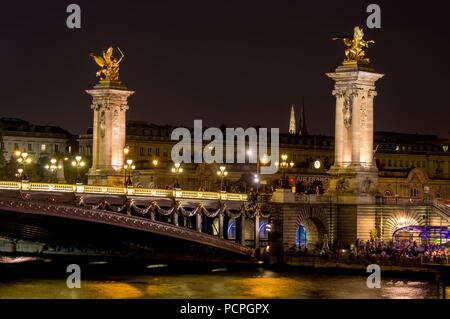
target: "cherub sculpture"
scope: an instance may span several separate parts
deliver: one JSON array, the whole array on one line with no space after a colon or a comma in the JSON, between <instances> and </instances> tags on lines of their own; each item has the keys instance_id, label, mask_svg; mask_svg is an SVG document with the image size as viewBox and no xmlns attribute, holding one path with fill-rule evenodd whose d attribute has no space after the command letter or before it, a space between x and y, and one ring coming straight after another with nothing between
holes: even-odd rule
<instances>
[{"instance_id":1,"label":"cherub sculpture","mask_svg":"<svg viewBox=\"0 0 450 319\"><path fill-rule=\"evenodd\" d=\"M90 53L90 56L92 56L96 62L101 68L96 74L96 76L100 77L100 80L106 80L117 81L119 74L119 64L124 56L124 55L120 49L121 48L117 48L122 56L117 60L112 56L113 52L113 47L109 47L106 51L103 51L102 56L95 55L94 53Z\"/></svg>"},{"instance_id":2,"label":"cherub sculpture","mask_svg":"<svg viewBox=\"0 0 450 319\"><path fill-rule=\"evenodd\" d=\"M342 39L348 48L345 50L345 54L346 58L345 62L357 62L368 65L370 61L369 58L365 58L365 53L363 50L364 47L368 47L368 43L376 43L372 40L366 41L363 38L364 34L362 29L357 26L354 29L354 36L352 37L350 36L336 37L331 40L337 40Z\"/></svg>"}]
</instances>

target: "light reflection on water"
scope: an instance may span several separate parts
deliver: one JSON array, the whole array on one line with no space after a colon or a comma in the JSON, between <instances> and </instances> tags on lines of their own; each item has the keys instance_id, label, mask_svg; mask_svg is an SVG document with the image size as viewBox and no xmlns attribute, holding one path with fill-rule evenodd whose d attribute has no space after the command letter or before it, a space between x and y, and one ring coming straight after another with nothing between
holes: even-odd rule
<instances>
[{"instance_id":1,"label":"light reflection on water","mask_svg":"<svg viewBox=\"0 0 450 319\"><path fill-rule=\"evenodd\" d=\"M382 280L382 289L367 289L365 276L319 274L303 273L299 271L280 273L268 270L259 269L250 271L231 271L196 274L162 273L152 273L137 275L108 276L82 279L81 289L69 289L66 285L66 278L38 279L24 279L0 282L0 298L61 298L66 299L77 298L100 299L151 298L205 298L209 299L222 298L282 298L286 299L309 298L341 298L345 299L354 298L400 298L404 299L417 298L436 298L435 285L431 282L417 280Z\"/></svg>"}]
</instances>

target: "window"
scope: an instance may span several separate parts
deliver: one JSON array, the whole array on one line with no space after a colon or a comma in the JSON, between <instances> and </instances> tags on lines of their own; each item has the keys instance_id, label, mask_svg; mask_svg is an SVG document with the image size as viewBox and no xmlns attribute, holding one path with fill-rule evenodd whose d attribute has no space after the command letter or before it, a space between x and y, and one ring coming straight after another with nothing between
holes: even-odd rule
<instances>
[{"instance_id":1,"label":"window","mask_svg":"<svg viewBox=\"0 0 450 319\"><path fill-rule=\"evenodd\" d=\"M388 161L388 166L391 167L392 166L392 162L390 158Z\"/></svg>"},{"instance_id":2,"label":"window","mask_svg":"<svg viewBox=\"0 0 450 319\"><path fill-rule=\"evenodd\" d=\"M54 148L55 153L59 151L59 145L57 144L55 144L55 150Z\"/></svg>"},{"instance_id":3,"label":"window","mask_svg":"<svg viewBox=\"0 0 450 319\"><path fill-rule=\"evenodd\" d=\"M163 153L163 156L166 157L168 156L168 153L166 148Z\"/></svg>"},{"instance_id":4,"label":"window","mask_svg":"<svg viewBox=\"0 0 450 319\"><path fill-rule=\"evenodd\" d=\"M403 160L400 160L400 167L403 167Z\"/></svg>"},{"instance_id":5,"label":"window","mask_svg":"<svg viewBox=\"0 0 450 319\"><path fill-rule=\"evenodd\" d=\"M420 161L417 161L417 167L421 167L421 166L420 163L421 165Z\"/></svg>"},{"instance_id":6,"label":"window","mask_svg":"<svg viewBox=\"0 0 450 319\"><path fill-rule=\"evenodd\" d=\"M71 146L69 146L68 149L68 153L71 153Z\"/></svg>"},{"instance_id":7,"label":"window","mask_svg":"<svg viewBox=\"0 0 450 319\"><path fill-rule=\"evenodd\" d=\"M14 149L17 150L19 149L19 144L18 143L14 143Z\"/></svg>"},{"instance_id":8,"label":"window","mask_svg":"<svg viewBox=\"0 0 450 319\"><path fill-rule=\"evenodd\" d=\"M44 152L46 151L46 144L41 144L41 151Z\"/></svg>"},{"instance_id":9,"label":"window","mask_svg":"<svg viewBox=\"0 0 450 319\"><path fill-rule=\"evenodd\" d=\"M28 145L28 151L32 151L32 145L30 142Z\"/></svg>"},{"instance_id":10,"label":"window","mask_svg":"<svg viewBox=\"0 0 450 319\"><path fill-rule=\"evenodd\" d=\"M397 167L397 160L394 160L394 167Z\"/></svg>"},{"instance_id":11,"label":"window","mask_svg":"<svg viewBox=\"0 0 450 319\"><path fill-rule=\"evenodd\" d=\"M4 148L4 142L1 142L0 145L0 149L3 150L4 150L5 146Z\"/></svg>"},{"instance_id":12,"label":"window","mask_svg":"<svg viewBox=\"0 0 450 319\"><path fill-rule=\"evenodd\" d=\"M422 161L422 167L425 168L426 166L425 165L425 161Z\"/></svg>"},{"instance_id":13,"label":"window","mask_svg":"<svg viewBox=\"0 0 450 319\"><path fill-rule=\"evenodd\" d=\"M140 147L140 156L144 156L144 148L142 147Z\"/></svg>"},{"instance_id":14,"label":"window","mask_svg":"<svg viewBox=\"0 0 450 319\"><path fill-rule=\"evenodd\" d=\"M412 187L410 191L410 196L413 197L418 197L419 195L418 189L414 187Z\"/></svg>"},{"instance_id":15,"label":"window","mask_svg":"<svg viewBox=\"0 0 450 319\"><path fill-rule=\"evenodd\" d=\"M155 151L156 156L159 156L160 155L159 148L156 148Z\"/></svg>"},{"instance_id":16,"label":"window","mask_svg":"<svg viewBox=\"0 0 450 319\"><path fill-rule=\"evenodd\" d=\"M384 196L387 197L391 197L392 195L392 193L388 190L387 189L384 193Z\"/></svg>"},{"instance_id":17,"label":"window","mask_svg":"<svg viewBox=\"0 0 450 319\"><path fill-rule=\"evenodd\" d=\"M148 150L148 156L151 156L152 154L152 148L148 148L147 152Z\"/></svg>"}]
</instances>

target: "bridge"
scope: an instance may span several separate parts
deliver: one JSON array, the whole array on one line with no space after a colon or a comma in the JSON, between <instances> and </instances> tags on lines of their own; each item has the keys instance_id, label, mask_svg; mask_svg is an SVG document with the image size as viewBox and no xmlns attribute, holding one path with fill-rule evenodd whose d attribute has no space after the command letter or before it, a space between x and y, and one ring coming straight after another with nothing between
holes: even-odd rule
<instances>
[{"instance_id":1,"label":"bridge","mask_svg":"<svg viewBox=\"0 0 450 319\"><path fill-rule=\"evenodd\" d=\"M127 256L131 254L145 258L176 260L195 260L256 262L260 244L259 238L261 221L268 222L270 207L265 204L259 204L248 200L247 195L241 194L187 191L179 189L175 190L59 184L24 182L0 182L0 235L10 239L4 242L2 253L20 254L26 251L11 239L41 243L41 248L33 251L35 255L45 256L68 255L80 255ZM235 236L230 236L228 229L233 222L235 229Z\"/></svg>"}]
</instances>

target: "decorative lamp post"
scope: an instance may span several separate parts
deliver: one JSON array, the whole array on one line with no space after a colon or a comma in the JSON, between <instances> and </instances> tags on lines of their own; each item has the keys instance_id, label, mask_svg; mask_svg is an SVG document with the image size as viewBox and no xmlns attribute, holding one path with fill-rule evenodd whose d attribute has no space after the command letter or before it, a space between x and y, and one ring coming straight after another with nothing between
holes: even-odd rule
<instances>
[{"instance_id":1,"label":"decorative lamp post","mask_svg":"<svg viewBox=\"0 0 450 319\"><path fill-rule=\"evenodd\" d=\"M85 162L83 161L81 156L76 156L74 161L71 162L72 166L76 167L77 173L76 184L81 184L80 168L84 167L85 166Z\"/></svg>"},{"instance_id":2,"label":"decorative lamp post","mask_svg":"<svg viewBox=\"0 0 450 319\"><path fill-rule=\"evenodd\" d=\"M227 176L228 174L227 170L226 172L226 167L224 166L220 166L219 169L219 171L217 171L218 176L222 177L221 178L221 182L220 191L221 193L223 189L223 178Z\"/></svg>"},{"instance_id":3,"label":"decorative lamp post","mask_svg":"<svg viewBox=\"0 0 450 319\"><path fill-rule=\"evenodd\" d=\"M57 182L56 177L56 173L58 168L59 169L63 167L60 165L56 165L57 161L56 159L52 158L49 164L45 165L45 169L49 170L50 173L49 182Z\"/></svg>"},{"instance_id":4,"label":"decorative lamp post","mask_svg":"<svg viewBox=\"0 0 450 319\"><path fill-rule=\"evenodd\" d=\"M176 174L176 181L175 188L180 188L180 186L178 180L178 175L182 173L183 172L183 168L182 168L180 163L175 163L171 170L172 172L172 173Z\"/></svg>"},{"instance_id":5,"label":"decorative lamp post","mask_svg":"<svg viewBox=\"0 0 450 319\"><path fill-rule=\"evenodd\" d=\"M19 171L19 178L20 176L22 181L28 180L25 172L25 167L32 162L32 159L29 157L27 156L30 155L26 152L21 152L20 150L16 150L15 153L14 153L17 158L17 162L19 163L18 173Z\"/></svg>"},{"instance_id":6,"label":"decorative lamp post","mask_svg":"<svg viewBox=\"0 0 450 319\"><path fill-rule=\"evenodd\" d=\"M292 168L294 165L295 164L291 161L289 164L287 161L288 157L286 154L282 154L281 156L281 160L283 160L278 164L281 169L282 170L282 174L281 187L284 188L289 188L286 174L286 170L289 168ZM275 163L276 164L277 166L277 163Z\"/></svg>"},{"instance_id":7,"label":"decorative lamp post","mask_svg":"<svg viewBox=\"0 0 450 319\"><path fill-rule=\"evenodd\" d=\"M133 165L133 160L129 159L125 162L128 163L124 165L125 175L125 187L130 187L133 185L132 182L131 175L131 171L135 169L135 165ZM128 173L128 179L127 176L127 171Z\"/></svg>"}]
</instances>

